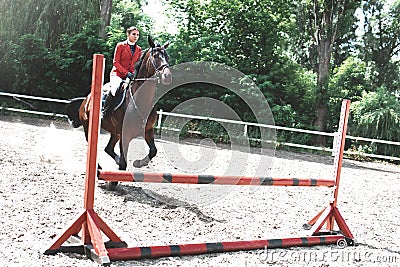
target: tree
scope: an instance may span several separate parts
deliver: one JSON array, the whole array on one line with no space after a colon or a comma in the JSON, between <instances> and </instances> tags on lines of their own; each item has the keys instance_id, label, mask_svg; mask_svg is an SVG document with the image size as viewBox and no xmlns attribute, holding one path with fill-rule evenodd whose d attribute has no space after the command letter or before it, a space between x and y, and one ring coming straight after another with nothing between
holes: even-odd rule
<instances>
[{"instance_id":1,"label":"tree","mask_svg":"<svg viewBox=\"0 0 400 267\"><path fill-rule=\"evenodd\" d=\"M179 38L190 48L192 46L196 53L190 53L192 60L208 60L221 62L237 68L246 74L266 74L270 68L281 56L288 40L284 38L290 24L290 18L292 6L291 1L284 0L266 1L254 1L250 0L236 1L213 0L206 2L195 0L185 1L179 0L175 1L170 0L170 5L177 11L181 29Z\"/></svg>"},{"instance_id":2,"label":"tree","mask_svg":"<svg viewBox=\"0 0 400 267\"><path fill-rule=\"evenodd\" d=\"M292 17L293 2L285 0L275 1L233 1L213 0L206 3L198 0L183 1L179 0L169 0L170 4L178 15L176 16L181 30L172 48L171 57L177 63L191 61L212 61L226 64L233 67L250 76L258 83L261 90L270 101L270 105L292 105L297 108L301 106L298 96L304 97L308 89L301 79L297 80L303 72L297 64L291 61L286 52L289 42L287 33L295 26ZM174 47L179 47L177 52ZM288 92L291 88L294 92Z\"/></svg>"},{"instance_id":3,"label":"tree","mask_svg":"<svg viewBox=\"0 0 400 267\"><path fill-rule=\"evenodd\" d=\"M129 0L101 0L100 3L100 16L101 20L103 23L101 28L100 29L100 35L103 39L107 37L107 28L111 26L111 22L113 19L113 15L114 13L114 17L121 14L121 12L126 11L129 13L127 14L134 12L131 10L121 10L120 8L121 6L129 8L130 7L134 7L135 11L137 11L137 13L140 13L142 6L147 2L144 0L137 0L133 1ZM132 22L128 25L130 26L133 25L137 25ZM113 11L113 7L115 8L115 12Z\"/></svg>"},{"instance_id":4,"label":"tree","mask_svg":"<svg viewBox=\"0 0 400 267\"><path fill-rule=\"evenodd\" d=\"M354 102L352 106L351 128L350 129L352 135L392 141L400 141L400 104L397 98L385 88L378 88L375 92L363 93L362 98L358 101ZM398 146L389 145L383 144L369 143L363 147L356 149L362 152L366 150L371 153L381 154L394 156L398 156L400 152Z\"/></svg>"},{"instance_id":5,"label":"tree","mask_svg":"<svg viewBox=\"0 0 400 267\"><path fill-rule=\"evenodd\" d=\"M101 19L103 23L103 24L100 30L100 36L104 38L106 37L106 27L110 26L111 18L112 4L112 0L103 0L101 1L100 12Z\"/></svg>"},{"instance_id":6,"label":"tree","mask_svg":"<svg viewBox=\"0 0 400 267\"><path fill-rule=\"evenodd\" d=\"M106 41L98 35L105 24L100 20L100 1L87 0L83 1L74 0L56 1L37 1L33 0L25 1L18 0L12 1L6 0L0 2L2 19L0 21L0 86L6 90L37 95L42 95L63 97L80 96L85 94L90 83L90 75L93 53L102 53L107 57L106 74L110 70L112 62L112 55L116 43L126 38L125 29L133 23L139 24L143 21L143 25L151 24L147 17L140 14L138 3L125 0L115 0L115 9L120 14L114 14L113 29L109 29L109 37ZM142 38L140 43L146 45L146 38ZM27 16L21 16L26 12ZM105 75L106 81L109 76Z\"/></svg>"},{"instance_id":7,"label":"tree","mask_svg":"<svg viewBox=\"0 0 400 267\"><path fill-rule=\"evenodd\" d=\"M313 125L320 131L326 131L327 120L326 116L328 109L328 103L329 99L328 90L329 79L331 70L332 54L334 48L338 40L347 34L355 27L351 27L356 21L354 14L356 9L359 5L361 1L337 0L304 0L299 3L298 18L306 17L306 21L302 20L301 27L303 38L305 37L304 32L306 32L311 39L311 45L310 61L316 65L310 67L317 71L317 84L315 92L316 118ZM315 141L316 145L325 146L326 140L325 136L317 136ZM311 49L313 45L315 50Z\"/></svg>"},{"instance_id":8,"label":"tree","mask_svg":"<svg viewBox=\"0 0 400 267\"><path fill-rule=\"evenodd\" d=\"M53 0L43 1L27 0L3 0L1 6L0 39L13 40L17 40L21 35L28 34L35 34L38 38L43 38L47 47L56 48L60 46L60 34L71 34L78 33L87 21L95 20L100 18L100 10L98 1L88 0L83 1L77 0L67 0L63 1Z\"/></svg>"},{"instance_id":9,"label":"tree","mask_svg":"<svg viewBox=\"0 0 400 267\"><path fill-rule=\"evenodd\" d=\"M385 4L386 1L378 1L365 1L363 5L364 23L363 45L361 48L363 59L372 67L374 75L374 86L380 87L383 86L392 92L398 90L400 76L399 72L400 38L400 34L399 30L400 24L400 2L398 1L391 5Z\"/></svg>"},{"instance_id":10,"label":"tree","mask_svg":"<svg viewBox=\"0 0 400 267\"><path fill-rule=\"evenodd\" d=\"M89 21L94 21L99 19L99 2L91 0L69 0L61 1L51 0L47 1L27 0L1 0L0 5L0 86L6 90L18 90L25 91L29 85L29 91L37 89L36 93L45 91L46 86L48 91L51 84L49 81L49 75L53 75L57 68L53 67L61 62L51 62L47 61L54 51L62 47L63 36L72 36L82 31ZM62 61L63 58L54 57L54 60ZM92 51L89 47L85 47L86 51ZM53 85L52 88L58 88L58 85ZM65 74L65 69L59 75ZM29 35L25 38L24 39L24 35ZM26 58L22 58L25 54Z\"/></svg>"}]
</instances>

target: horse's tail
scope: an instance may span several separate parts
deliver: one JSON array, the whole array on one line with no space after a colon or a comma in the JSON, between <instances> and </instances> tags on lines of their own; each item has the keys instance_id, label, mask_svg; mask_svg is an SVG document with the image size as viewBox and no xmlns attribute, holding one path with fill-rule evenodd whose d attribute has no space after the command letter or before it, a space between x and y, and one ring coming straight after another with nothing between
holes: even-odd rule
<instances>
[{"instance_id":1,"label":"horse's tail","mask_svg":"<svg viewBox=\"0 0 400 267\"><path fill-rule=\"evenodd\" d=\"M80 107L82 103L85 99L84 97L79 97L81 98L75 98L70 100L70 101L66 106L66 107L65 111L68 117L70 124L75 128L81 127L82 123L79 118L79 113Z\"/></svg>"}]
</instances>

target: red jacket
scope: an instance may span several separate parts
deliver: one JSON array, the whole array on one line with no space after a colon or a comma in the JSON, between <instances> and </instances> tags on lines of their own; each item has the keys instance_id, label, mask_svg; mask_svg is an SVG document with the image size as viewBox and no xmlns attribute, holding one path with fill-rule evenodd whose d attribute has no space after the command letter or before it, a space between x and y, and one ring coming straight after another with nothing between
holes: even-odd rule
<instances>
[{"instance_id":1,"label":"red jacket","mask_svg":"<svg viewBox=\"0 0 400 267\"><path fill-rule=\"evenodd\" d=\"M113 67L110 75L116 75L123 79L125 78L128 73L129 72L134 73L135 63L140 59L142 51L141 47L137 45L133 56L129 45L126 40L117 44L115 49L113 61Z\"/></svg>"}]
</instances>

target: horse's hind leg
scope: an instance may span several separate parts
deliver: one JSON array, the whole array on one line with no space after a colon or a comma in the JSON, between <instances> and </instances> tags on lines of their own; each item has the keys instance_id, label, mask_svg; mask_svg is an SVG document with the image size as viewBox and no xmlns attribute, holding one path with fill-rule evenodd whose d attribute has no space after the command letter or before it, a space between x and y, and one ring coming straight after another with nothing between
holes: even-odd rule
<instances>
[{"instance_id":1,"label":"horse's hind leg","mask_svg":"<svg viewBox=\"0 0 400 267\"><path fill-rule=\"evenodd\" d=\"M111 134L109 141L107 145L104 150L108 155L113 158L116 164L119 165L120 163L120 157L119 155L115 153L114 149L116 144L119 140L120 139L119 135L115 134Z\"/></svg>"},{"instance_id":2,"label":"horse's hind leg","mask_svg":"<svg viewBox=\"0 0 400 267\"><path fill-rule=\"evenodd\" d=\"M88 130L89 126L87 121L84 121L83 123L82 121L82 125L83 127L86 140L88 143L88 136L89 138Z\"/></svg>"}]
</instances>

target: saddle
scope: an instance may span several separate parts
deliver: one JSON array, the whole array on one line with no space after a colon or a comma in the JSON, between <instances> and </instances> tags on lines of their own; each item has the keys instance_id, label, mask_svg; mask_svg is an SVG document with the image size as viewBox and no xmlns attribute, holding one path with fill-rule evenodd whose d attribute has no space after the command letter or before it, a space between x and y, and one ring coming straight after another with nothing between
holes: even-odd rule
<instances>
[{"instance_id":1,"label":"saddle","mask_svg":"<svg viewBox=\"0 0 400 267\"><path fill-rule=\"evenodd\" d=\"M104 85L103 87L102 108L103 113L107 111L105 110L110 110L115 111L122 105L125 99L126 93L126 89L127 85L123 82L122 81L118 89L115 96L112 96L109 90L110 90L109 84Z\"/></svg>"}]
</instances>

